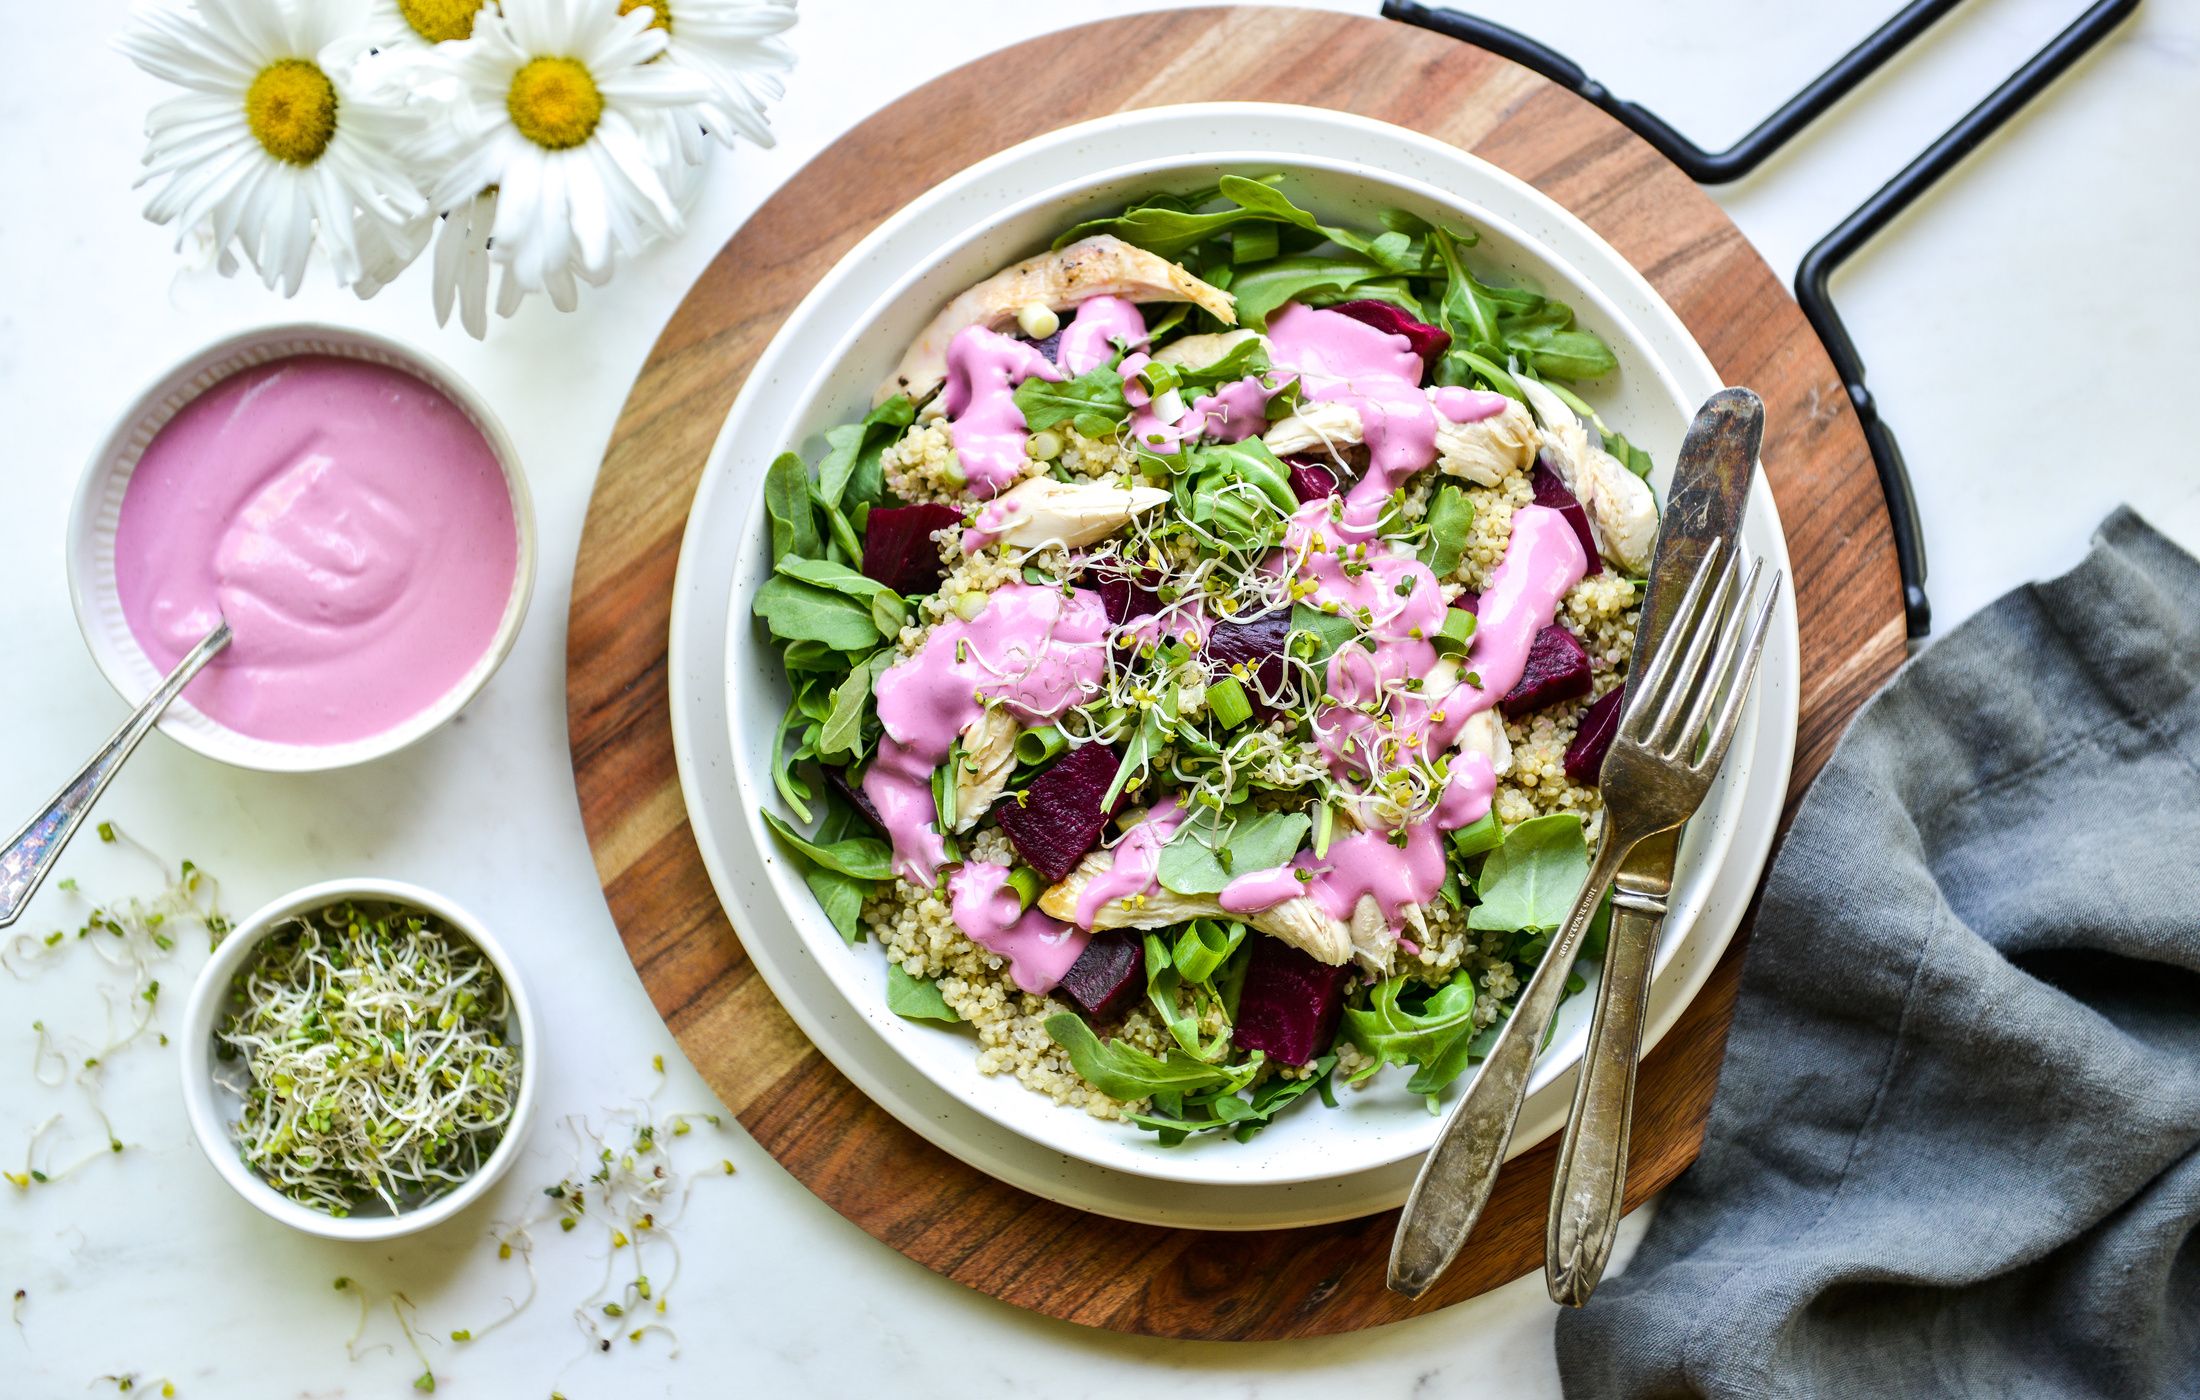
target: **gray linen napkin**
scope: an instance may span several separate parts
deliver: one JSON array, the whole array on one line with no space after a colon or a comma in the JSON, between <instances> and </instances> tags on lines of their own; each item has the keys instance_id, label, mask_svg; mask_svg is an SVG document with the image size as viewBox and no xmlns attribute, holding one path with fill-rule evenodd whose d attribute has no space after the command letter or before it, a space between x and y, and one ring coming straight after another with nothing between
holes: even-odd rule
<instances>
[{"instance_id":1,"label":"gray linen napkin","mask_svg":"<svg viewBox=\"0 0 2200 1400\"><path fill-rule=\"evenodd\" d=\"M2017 589L1931 647L1866 707L1807 796L1766 886L1702 1157L1671 1189L1630 1268L1557 1325L1557 1356L1568 1396L2200 1396L2200 565L2126 509L2104 522L2088 560L2062 578Z\"/></svg>"}]
</instances>

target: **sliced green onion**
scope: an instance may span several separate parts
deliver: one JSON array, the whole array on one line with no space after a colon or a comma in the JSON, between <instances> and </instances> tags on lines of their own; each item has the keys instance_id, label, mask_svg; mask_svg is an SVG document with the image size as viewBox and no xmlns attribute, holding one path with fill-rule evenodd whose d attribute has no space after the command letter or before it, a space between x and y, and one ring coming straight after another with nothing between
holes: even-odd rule
<instances>
[{"instance_id":1,"label":"sliced green onion","mask_svg":"<svg viewBox=\"0 0 2200 1400\"><path fill-rule=\"evenodd\" d=\"M1487 852L1502 844L1504 838L1503 831L1493 813L1486 813L1475 822L1454 832L1451 838L1455 852L1463 858Z\"/></svg>"},{"instance_id":2,"label":"sliced green onion","mask_svg":"<svg viewBox=\"0 0 2200 1400\"><path fill-rule=\"evenodd\" d=\"M1033 766L1047 762L1061 755L1068 747L1067 737L1058 726L1049 725L1027 730L1019 736L1016 742L1016 757L1020 763Z\"/></svg>"},{"instance_id":3,"label":"sliced green onion","mask_svg":"<svg viewBox=\"0 0 2200 1400\"><path fill-rule=\"evenodd\" d=\"M1313 852L1317 859L1325 857L1332 837L1334 826L1334 811L1328 803L1322 803L1317 806L1313 824Z\"/></svg>"},{"instance_id":4,"label":"sliced green onion","mask_svg":"<svg viewBox=\"0 0 2200 1400\"><path fill-rule=\"evenodd\" d=\"M1020 864L1012 868L1007 878L1007 884L1017 892L1023 908L1028 910L1037 900L1047 886L1045 879L1038 871L1028 866Z\"/></svg>"},{"instance_id":5,"label":"sliced green onion","mask_svg":"<svg viewBox=\"0 0 2200 1400\"><path fill-rule=\"evenodd\" d=\"M1447 608L1436 636L1431 639L1439 654L1464 654L1476 630L1477 624L1476 615L1455 607Z\"/></svg>"},{"instance_id":6,"label":"sliced green onion","mask_svg":"<svg viewBox=\"0 0 2200 1400\"><path fill-rule=\"evenodd\" d=\"M1138 378L1150 395L1157 397L1181 385L1182 379L1176 366L1156 361L1150 363L1139 371Z\"/></svg>"},{"instance_id":7,"label":"sliced green onion","mask_svg":"<svg viewBox=\"0 0 2200 1400\"><path fill-rule=\"evenodd\" d=\"M1207 690L1207 699L1210 711L1218 723L1227 728L1234 728L1251 718L1253 710L1242 686L1235 678L1226 676L1211 683Z\"/></svg>"},{"instance_id":8,"label":"sliced green onion","mask_svg":"<svg viewBox=\"0 0 2200 1400\"><path fill-rule=\"evenodd\" d=\"M1240 265L1268 260L1277 256L1280 250L1279 230L1273 223L1247 223L1233 231L1231 249L1232 262Z\"/></svg>"}]
</instances>

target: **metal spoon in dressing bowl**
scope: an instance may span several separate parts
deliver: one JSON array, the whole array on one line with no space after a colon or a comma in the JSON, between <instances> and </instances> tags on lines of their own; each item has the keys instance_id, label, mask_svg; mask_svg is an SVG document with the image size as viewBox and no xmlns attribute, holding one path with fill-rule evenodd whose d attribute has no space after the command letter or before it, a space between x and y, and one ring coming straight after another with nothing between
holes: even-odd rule
<instances>
[{"instance_id":1,"label":"metal spoon in dressing bowl","mask_svg":"<svg viewBox=\"0 0 2200 1400\"><path fill-rule=\"evenodd\" d=\"M0 851L0 929L16 922L61 853L117 771L172 701L218 652L228 645L233 633L225 620L187 653L152 693L75 776Z\"/></svg>"}]
</instances>

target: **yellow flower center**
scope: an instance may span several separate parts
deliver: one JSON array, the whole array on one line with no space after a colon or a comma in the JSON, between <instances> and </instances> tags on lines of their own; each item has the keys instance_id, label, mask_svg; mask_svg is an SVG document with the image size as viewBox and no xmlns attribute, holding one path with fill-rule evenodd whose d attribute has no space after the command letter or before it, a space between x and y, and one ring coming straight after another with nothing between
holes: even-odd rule
<instances>
[{"instance_id":1,"label":"yellow flower center","mask_svg":"<svg viewBox=\"0 0 2200 1400\"><path fill-rule=\"evenodd\" d=\"M516 73L508 92L507 109L516 127L528 140L550 150L572 149L589 140L605 109L602 96L586 66L574 58L540 57L531 60Z\"/></svg>"},{"instance_id":2,"label":"yellow flower center","mask_svg":"<svg viewBox=\"0 0 2200 1400\"><path fill-rule=\"evenodd\" d=\"M397 0L397 8L410 27L424 39L432 43L467 40L471 37L475 19L485 0Z\"/></svg>"},{"instance_id":3,"label":"yellow flower center","mask_svg":"<svg viewBox=\"0 0 2200 1400\"><path fill-rule=\"evenodd\" d=\"M649 27L669 31L672 26L671 17L669 12L670 0L620 0L619 11L622 16L641 6L648 5L654 12L652 21Z\"/></svg>"},{"instance_id":4,"label":"yellow flower center","mask_svg":"<svg viewBox=\"0 0 2200 1400\"><path fill-rule=\"evenodd\" d=\"M277 61L260 72L247 89L245 107L249 128L261 145L275 158L297 166L311 166L327 148L336 130L337 93L330 79L311 61L292 58Z\"/></svg>"}]
</instances>

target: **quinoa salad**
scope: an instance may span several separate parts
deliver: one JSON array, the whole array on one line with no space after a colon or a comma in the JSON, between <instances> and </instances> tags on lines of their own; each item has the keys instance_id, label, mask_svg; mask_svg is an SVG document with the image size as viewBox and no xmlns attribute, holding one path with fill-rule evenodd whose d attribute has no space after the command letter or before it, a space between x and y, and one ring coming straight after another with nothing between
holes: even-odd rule
<instances>
[{"instance_id":1,"label":"quinoa salad","mask_svg":"<svg viewBox=\"0 0 2200 1400\"><path fill-rule=\"evenodd\" d=\"M1486 1051L1580 886L1602 811L1595 781L1614 726L1658 516L1646 457L1569 387L1613 372L1612 352L1558 300L1474 271L1474 231L1389 212L1373 227L1328 227L1267 180L1227 177L1206 191L1155 197L1064 231L1050 248L963 291L918 334L862 419L831 429L818 459L783 453L764 483L774 566L752 609L783 661L793 697L774 734L771 766L783 807L764 812L842 937L879 946L887 1007L973 1033L978 1069L1174 1145L1198 1134L1248 1138L1277 1115L1397 1066L1430 1105ZM1608 908L1592 927L1584 956L1600 957Z\"/></svg>"}]
</instances>

